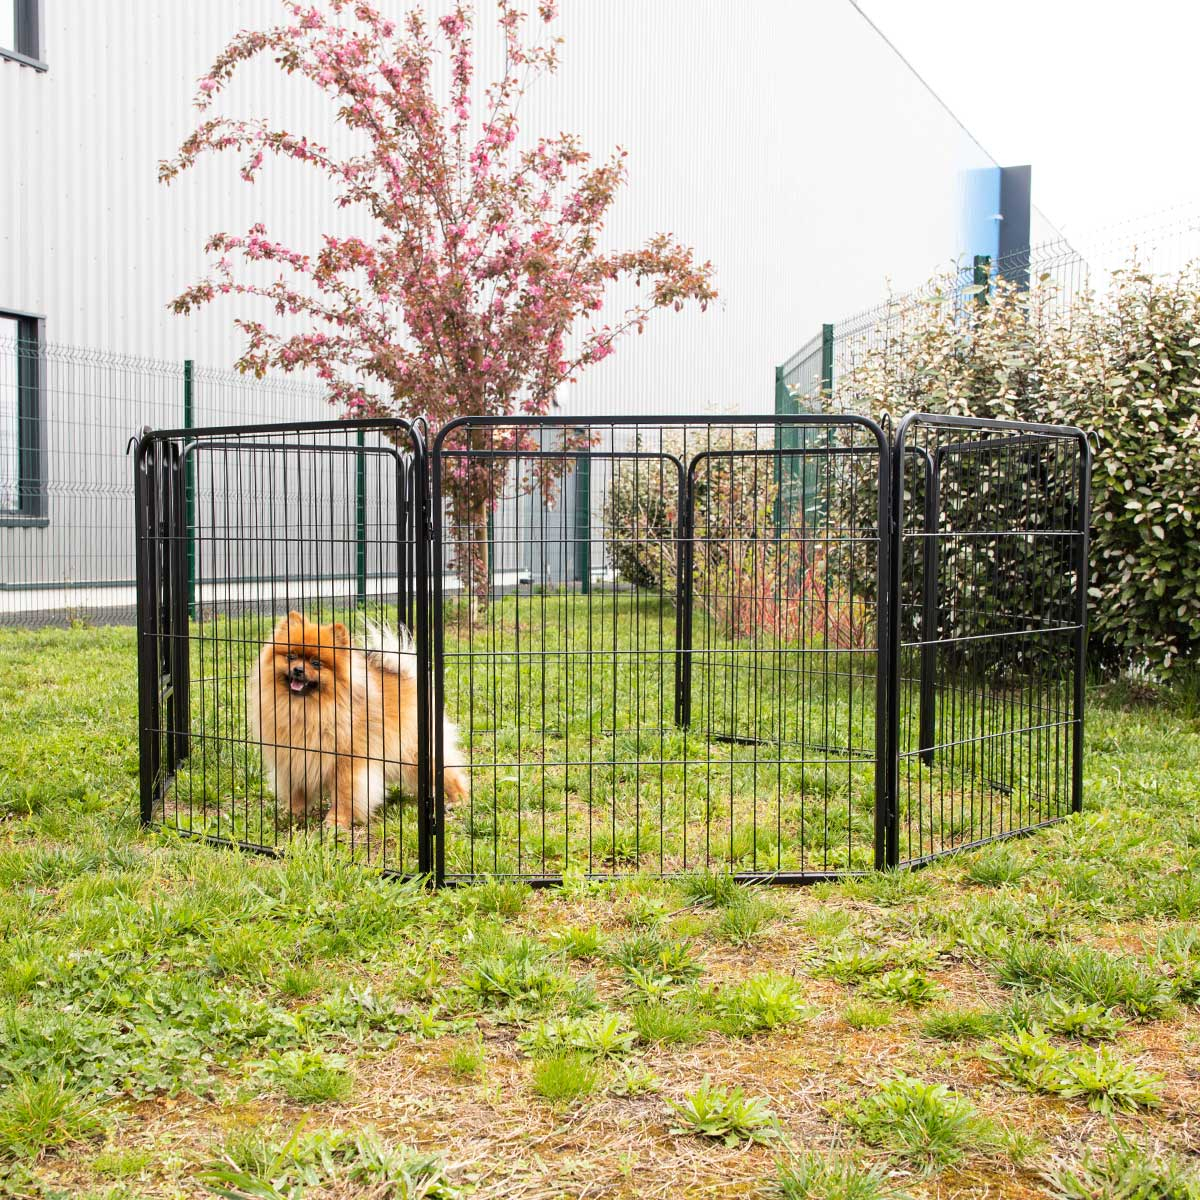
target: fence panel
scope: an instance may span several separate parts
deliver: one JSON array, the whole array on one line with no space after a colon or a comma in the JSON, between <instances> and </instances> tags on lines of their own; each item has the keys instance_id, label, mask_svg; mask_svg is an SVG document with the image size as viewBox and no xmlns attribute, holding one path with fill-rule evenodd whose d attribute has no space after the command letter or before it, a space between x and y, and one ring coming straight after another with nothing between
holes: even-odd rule
<instances>
[{"instance_id":1,"label":"fence panel","mask_svg":"<svg viewBox=\"0 0 1200 1200\"><path fill-rule=\"evenodd\" d=\"M1082 739L1090 456L1086 440L1077 429L916 414L900 423L894 450L896 546L893 569L893 797L888 863L913 863L1045 824L1079 809L1082 801Z\"/></svg>"},{"instance_id":2,"label":"fence panel","mask_svg":"<svg viewBox=\"0 0 1200 1200\"><path fill-rule=\"evenodd\" d=\"M428 746L427 577L423 442L407 423L375 421L177 430L145 436L137 448L140 691L142 821L252 849L275 851L297 836L332 842L360 861L406 876L430 870ZM404 797L398 805L383 803L395 789Z\"/></svg>"},{"instance_id":3,"label":"fence panel","mask_svg":"<svg viewBox=\"0 0 1200 1200\"><path fill-rule=\"evenodd\" d=\"M467 419L444 429L433 452L435 703L457 727L471 790L454 802L436 779L442 877L452 880L490 874L548 880L574 869L593 875L715 869L745 877L810 878L875 866L880 834L882 677L879 530L889 462L881 430L864 419L796 416L735 419ZM813 501L779 507L779 464L800 461L797 487L814 489ZM567 503L581 461L587 461L588 520ZM571 567L585 538L591 570L584 578ZM818 431L823 446L808 448L791 430ZM874 503L852 510L849 494Z\"/></svg>"}]
</instances>

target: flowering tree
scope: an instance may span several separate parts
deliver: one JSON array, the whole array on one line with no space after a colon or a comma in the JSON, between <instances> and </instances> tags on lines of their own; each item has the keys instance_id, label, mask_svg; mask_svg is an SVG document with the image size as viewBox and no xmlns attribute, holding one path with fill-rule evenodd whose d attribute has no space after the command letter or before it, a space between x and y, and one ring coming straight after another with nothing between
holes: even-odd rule
<instances>
[{"instance_id":1,"label":"flowering tree","mask_svg":"<svg viewBox=\"0 0 1200 1200\"><path fill-rule=\"evenodd\" d=\"M200 82L196 106L206 111L242 63L268 53L285 72L305 75L337 105L337 120L358 135L360 152L341 154L263 121L210 116L184 141L176 158L160 165L160 180L170 181L207 151L233 151L242 157L241 177L252 183L269 154L309 164L335 184L338 205L367 214L371 236L326 237L315 254L281 244L259 223L244 234L216 233L206 246L215 261L211 275L174 299L173 310L183 314L222 295L262 297L279 316L302 317L309 329L286 336L255 320L236 320L249 339L237 366L246 371L313 369L328 387L330 399L347 415L425 416L435 429L458 415L544 414L553 406L557 388L611 353L622 334L641 330L652 310L714 299L710 266L668 235L656 235L640 250L608 251L598 245L605 218L625 175L623 150L595 164L573 136L564 133L517 148L519 100L533 78L555 69L558 42L531 46L523 35L526 15L513 0L496 0L505 56L502 74L484 90L479 113L473 113L472 7L460 2L431 27L416 8L397 25L361 0L327 0L327 7L282 0L290 19L266 31L239 32ZM467 532L474 560L458 566L487 592L485 518L500 482L488 467L456 455L443 468L453 521ZM646 286L638 302L607 323L600 316L609 285L626 277ZM515 451L519 433L505 427L488 446ZM434 81L438 56L445 58L448 83L439 97ZM555 16L551 0L537 6L543 23ZM246 264L268 264L269 283L260 268L238 272Z\"/></svg>"}]
</instances>

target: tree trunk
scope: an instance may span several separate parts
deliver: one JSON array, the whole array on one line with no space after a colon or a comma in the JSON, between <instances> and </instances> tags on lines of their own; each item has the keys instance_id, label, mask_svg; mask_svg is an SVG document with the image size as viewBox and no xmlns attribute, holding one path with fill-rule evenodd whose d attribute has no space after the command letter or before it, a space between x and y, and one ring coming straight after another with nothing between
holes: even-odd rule
<instances>
[{"instance_id":1,"label":"tree trunk","mask_svg":"<svg viewBox=\"0 0 1200 1200\"><path fill-rule=\"evenodd\" d=\"M469 598L472 621L482 620L486 613L490 597L490 574L491 570L488 515L489 509L487 490L478 486L467 499L466 519L464 532L467 554L464 562L460 562L460 572L465 593Z\"/></svg>"}]
</instances>

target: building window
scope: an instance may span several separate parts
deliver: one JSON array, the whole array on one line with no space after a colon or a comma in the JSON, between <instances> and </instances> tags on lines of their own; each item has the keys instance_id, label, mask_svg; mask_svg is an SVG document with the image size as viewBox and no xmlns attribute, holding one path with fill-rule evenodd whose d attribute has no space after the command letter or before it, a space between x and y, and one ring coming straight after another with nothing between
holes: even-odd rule
<instances>
[{"instance_id":1,"label":"building window","mask_svg":"<svg viewBox=\"0 0 1200 1200\"><path fill-rule=\"evenodd\" d=\"M42 70L47 69L43 58L43 44L42 0L0 0L0 57L11 59Z\"/></svg>"},{"instance_id":2,"label":"building window","mask_svg":"<svg viewBox=\"0 0 1200 1200\"><path fill-rule=\"evenodd\" d=\"M42 323L38 318L0 312L0 524L45 524L47 516L44 446Z\"/></svg>"}]
</instances>

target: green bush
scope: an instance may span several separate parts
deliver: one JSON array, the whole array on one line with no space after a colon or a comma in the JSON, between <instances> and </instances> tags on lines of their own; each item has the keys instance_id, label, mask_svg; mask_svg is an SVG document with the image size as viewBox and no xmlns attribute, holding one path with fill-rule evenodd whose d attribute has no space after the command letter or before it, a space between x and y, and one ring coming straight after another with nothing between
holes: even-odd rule
<instances>
[{"instance_id":1,"label":"green bush","mask_svg":"<svg viewBox=\"0 0 1200 1200\"><path fill-rule=\"evenodd\" d=\"M1090 656L1108 671L1143 668L1165 676L1200 650L1200 560L1195 532L1200 525L1200 418L1200 268L1193 266L1174 276L1152 276L1133 267L1116 275L1106 296L1076 295L1067 309L1045 279L1024 292L1000 280L985 303L966 302L949 287L903 313L839 379L834 408L900 415L909 410L1076 425L1091 434L1096 452L1092 481ZM1021 486L1012 493L1016 504L1033 487L1039 524L1070 517L1071 496L1040 488L1033 455L1016 466ZM1018 546L1004 563L992 563L992 572L1016 579L1039 566L1020 557L1033 551ZM961 491L987 502L987 479L975 477ZM918 472L905 473L910 504L920 504ZM971 580L970 564L958 563L945 577ZM943 606L964 615L971 608L943 595ZM989 553L987 545L973 542L967 553ZM1053 605L1063 598L1053 591L1044 598Z\"/></svg>"}]
</instances>

